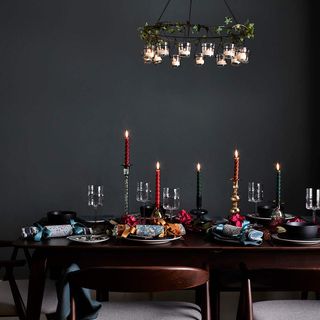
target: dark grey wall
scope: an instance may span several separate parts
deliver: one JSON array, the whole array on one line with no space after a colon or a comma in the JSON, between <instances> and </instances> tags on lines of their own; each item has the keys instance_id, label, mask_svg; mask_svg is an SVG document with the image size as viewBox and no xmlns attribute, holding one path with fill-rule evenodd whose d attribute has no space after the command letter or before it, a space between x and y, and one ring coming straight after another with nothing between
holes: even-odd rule
<instances>
[{"instance_id":1,"label":"dark grey wall","mask_svg":"<svg viewBox=\"0 0 320 320\"><path fill-rule=\"evenodd\" d=\"M0 151L1 236L5 238L17 237L21 225L30 224L52 209L74 209L80 214L88 214L86 203L86 184L91 183L103 183L105 187L105 213L120 215L123 207L121 164L123 160L123 130L129 128L132 136L131 208L136 209L135 186L137 180L144 179L154 182L154 166L158 159L162 164L162 186L177 186L182 188L184 208L191 209L194 204L195 178L194 167L198 160L203 166L204 204L214 216L228 215L230 203L233 149L239 148L241 156L241 208L245 211L251 208L247 202L247 184L250 179L265 183L265 198L273 200L274 174L273 164L279 160L283 166L283 192L288 211L295 213L304 212L304 190L310 180L311 138L312 105L311 100L311 66L309 62L309 3L302 0L263 1L247 0L230 0L235 12L243 19L249 18L256 23L256 39L248 44L252 52L250 64L238 68L217 69L212 62L204 68L196 68L191 61L185 61L179 70L172 70L167 62L157 67L143 65L141 58L142 44L135 29L147 21L155 21L166 1L131 0L78 0L32 1L1 0L0 5ZM218 24L228 14L222 1L199 1L194 1L194 21ZM176 1L168 12L168 18L185 17L187 1Z\"/></svg>"}]
</instances>

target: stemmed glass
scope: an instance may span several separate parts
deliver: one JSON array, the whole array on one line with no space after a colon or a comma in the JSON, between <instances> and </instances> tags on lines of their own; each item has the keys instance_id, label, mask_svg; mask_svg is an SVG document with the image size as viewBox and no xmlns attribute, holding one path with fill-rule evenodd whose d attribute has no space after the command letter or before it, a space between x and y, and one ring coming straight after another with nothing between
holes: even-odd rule
<instances>
[{"instance_id":1,"label":"stemmed glass","mask_svg":"<svg viewBox=\"0 0 320 320\"><path fill-rule=\"evenodd\" d=\"M102 185L88 185L88 206L94 208L95 220L97 222L98 208L103 206L104 191L102 190L104 189Z\"/></svg>"},{"instance_id":2,"label":"stemmed glass","mask_svg":"<svg viewBox=\"0 0 320 320\"><path fill-rule=\"evenodd\" d=\"M254 213L257 214L257 206L259 202L262 202L263 198L263 187L261 183L249 182L248 187L248 201L254 203Z\"/></svg>"},{"instance_id":3,"label":"stemmed glass","mask_svg":"<svg viewBox=\"0 0 320 320\"><path fill-rule=\"evenodd\" d=\"M136 198L137 202L141 202L143 207L143 212L142 217L145 222L145 211L146 203L150 202L151 198L151 192L150 183L148 182L139 182L137 183L137 187Z\"/></svg>"},{"instance_id":4,"label":"stemmed glass","mask_svg":"<svg viewBox=\"0 0 320 320\"><path fill-rule=\"evenodd\" d=\"M306 209L308 210L312 210L312 221L315 225L317 222L316 211L319 210L320 210L320 189L316 189L316 198L314 203L313 198L313 189L311 188L307 188L306 191Z\"/></svg>"},{"instance_id":5,"label":"stemmed glass","mask_svg":"<svg viewBox=\"0 0 320 320\"><path fill-rule=\"evenodd\" d=\"M178 188L171 188L165 187L167 188L163 188L163 208L169 212L168 216L170 220L171 222L173 218L173 211L179 209L180 205L180 189Z\"/></svg>"}]
</instances>

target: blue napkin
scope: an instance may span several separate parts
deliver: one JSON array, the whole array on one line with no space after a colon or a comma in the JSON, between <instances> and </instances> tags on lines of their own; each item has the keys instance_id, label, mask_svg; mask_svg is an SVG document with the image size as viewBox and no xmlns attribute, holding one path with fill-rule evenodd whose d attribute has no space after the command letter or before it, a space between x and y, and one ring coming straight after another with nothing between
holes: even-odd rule
<instances>
[{"instance_id":1,"label":"blue napkin","mask_svg":"<svg viewBox=\"0 0 320 320\"><path fill-rule=\"evenodd\" d=\"M257 246L262 244L263 240L263 232L258 230L252 229L248 221L244 221L243 226L241 227L237 227L232 225L226 224L219 224L212 228L212 232L214 236L217 240L224 240L238 242L244 245L248 245Z\"/></svg>"},{"instance_id":2,"label":"blue napkin","mask_svg":"<svg viewBox=\"0 0 320 320\"><path fill-rule=\"evenodd\" d=\"M70 313L70 293L69 284L67 280L68 273L76 271L80 269L78 265L72 264L66 271L61 278L57 283L58 306L56 311L55 320L66 320ZM99 309L101 308L101 304L91 298L90 290L85 288L81 288L78 292L75 293L75 299L77 311L77 320L92 320L97 318Z\"/></svg>"}]
</instances>

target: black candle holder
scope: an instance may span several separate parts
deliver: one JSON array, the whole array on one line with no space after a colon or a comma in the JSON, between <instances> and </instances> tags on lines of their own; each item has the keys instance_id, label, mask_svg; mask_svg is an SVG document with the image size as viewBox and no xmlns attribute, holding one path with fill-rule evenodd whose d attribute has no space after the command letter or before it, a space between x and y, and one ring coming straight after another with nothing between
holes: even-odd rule
<instances>
[{"instance_id":1,"label":"black candle holder","mask_svg":"<svg viewBox=\"0 0 320 320\"><path fill-rule=\"evenodd\" d=\"M205 209L201 208L196 208L198 209L193 209L190 211L190 215L191 214L196 217L196 218L199 222L204 223L211 221L211 219L205 216L209 212Z\"/></svg>"}]
</instances>

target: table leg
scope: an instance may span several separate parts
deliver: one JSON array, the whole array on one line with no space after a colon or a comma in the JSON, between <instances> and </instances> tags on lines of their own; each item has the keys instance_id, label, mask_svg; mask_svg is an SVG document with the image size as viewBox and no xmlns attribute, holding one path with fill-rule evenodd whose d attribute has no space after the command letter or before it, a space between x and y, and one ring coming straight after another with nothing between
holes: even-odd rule
<instances>
[{"instance_id":1,"label":"table leg","mask_svg":"<svg viewBox=\"0 0 320 320\"><path fill-rule=\"evenodd\" d=\"M40 319L41 309L44 290L45 284L45 279L47 260L46 256L38 250L36 250L33 255L31 261L31 269L30 273L28 293L27 308L27 315L26 320L36 320Z\"/></svg>"}]
</instances>

